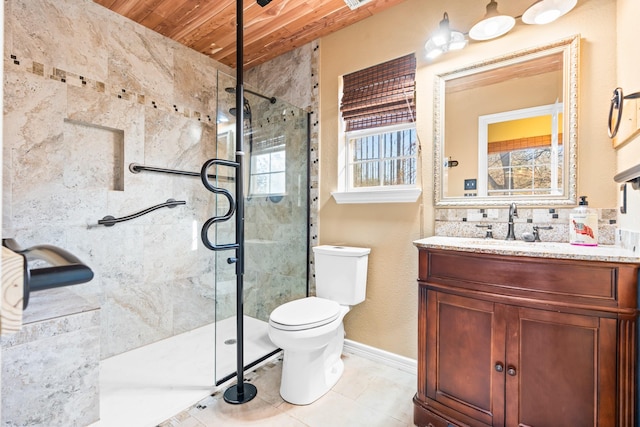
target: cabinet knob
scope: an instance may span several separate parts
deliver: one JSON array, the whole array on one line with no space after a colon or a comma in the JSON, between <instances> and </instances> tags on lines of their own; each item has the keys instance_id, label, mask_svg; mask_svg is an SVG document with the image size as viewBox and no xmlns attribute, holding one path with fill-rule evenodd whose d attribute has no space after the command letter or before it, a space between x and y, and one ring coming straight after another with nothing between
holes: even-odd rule
<instances>
[{"instance_id":1,"label":"cabinet knob","mask_svg":"<svg viewBox=\"0 0 640 427\"><path fill-rule=\"evenodd\" d=\"M498 372L502 372L504 371L504 367L502 363L498 362L495 365L495 370Z\"/></svg>"},{"instance_id":2,"label":"cabinet knob","mask_svg":"<svg viewBox=\"0 0 640 427\"><path fill-rule=\"evenodd\" d=\"M517 372L516 373L516 368L512 366L509 366L507 370L507 374L511 376L515 376Z\"/></svg>"}]
</instances>

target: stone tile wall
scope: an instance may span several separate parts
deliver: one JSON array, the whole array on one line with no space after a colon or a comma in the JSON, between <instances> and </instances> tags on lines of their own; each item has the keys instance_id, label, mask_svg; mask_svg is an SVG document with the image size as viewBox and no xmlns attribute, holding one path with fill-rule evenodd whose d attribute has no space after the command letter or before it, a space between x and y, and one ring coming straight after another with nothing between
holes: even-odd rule
<instances>
[{"instance_id":1,"label":"stone tile wall","mask_svg":"<svg viewBox=\"0 0 640 427\"><path fill-rule=\"evenodd\" d=\"M99 378L100 312L97 306L67 289L51 289L32 294L29 308L25 311L24 322L21 332L1 337L2 353L2 426L87 426L99 419Z\"/></svg>"},{"instance_id":2,"label":"stone tile wall","mask_svg":"<svg viewBox=\"0 0 640 427\"><path fill-rule=\"evenodd\" d=\"M108 357L215 321L216 308L216 272L224 281L229 267L224 253L221 263L201 244L199 233L204 221L226 207L215 205L215 199L196 178L148 173L132 174L128 168L131 163L198 172L203 162L211 157L231 158L233 147L223 144L216 145L219 92L234 81L228 79L235 71L115 14L89 0L7 0L5 4L3 237L14 237L23 247L44 243L56 245L75 254L92 268L96 277L89 283L73 287L75 293L96 299L102 310L101 357ZM287 277L298 274L301 250L290 256L279 248L272 252L277 265L270 267L271 279L258 281L255 269L249 278L268 294L255 294L255 311L263 315L269 310L256 301L272 301L274 293L283 297L300 293L272 288L278 284L291 285ZM288 55L296 59L286 70L290 85L279 84L272 92L265 81L255 89L283 100L273 108L282 107L289 98L298 102L311 102L303 87L311 80L307 62L312 54L310 45ZM186 205L156 211L137 219L110 227L97 226L97 221L107 215L122 217L170 199L185 200ZM269 73L269 64L251 74L254 81ZM306 219L303 229L291 229L295 239L306 238ZM278 204L275 219L289 213L284 204ZM301 126L302 113L297 114L289 129ZM295 181L302 193L308 183ZM301 141L296 156L308 147ZM265 206L256 204L254 211L264 211ZM287 117L282 110L277 113L281 121ZM275 233L291 225L283 223ZM250 219L246 228L252 232Z\"/></svg>"}]
</instances>

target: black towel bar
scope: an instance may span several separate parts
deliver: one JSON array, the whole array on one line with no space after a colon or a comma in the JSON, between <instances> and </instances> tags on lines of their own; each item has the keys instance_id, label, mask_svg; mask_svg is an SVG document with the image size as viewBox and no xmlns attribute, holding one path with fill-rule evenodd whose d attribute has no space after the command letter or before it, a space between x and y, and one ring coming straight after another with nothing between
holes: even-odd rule
<instances>
[{"instance_id":1,"label":"black towel bar","mask_svg":"<svg viewBox=\"0 0 640 427\"><path fill-rule=\"evenodd\" d=\"M152 166L143 165L136 163L130 163L129 168L130 172L135 173L139 173L144 171L169 174L186 176L197 177L201 176L201 172L195 172L172 169L163 168ZM221 181L233 182L235 179L234 177L224 176L220 176L213 174L207 174L208 178L215 179Z\"/></svg>"}]
</instances>

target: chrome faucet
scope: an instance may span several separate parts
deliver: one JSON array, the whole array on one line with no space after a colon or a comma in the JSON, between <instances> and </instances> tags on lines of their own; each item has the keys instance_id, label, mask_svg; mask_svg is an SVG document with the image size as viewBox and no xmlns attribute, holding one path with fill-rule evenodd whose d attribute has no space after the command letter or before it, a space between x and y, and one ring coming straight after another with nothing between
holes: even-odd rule
<instances>
[{"instance_id":1,"label":"chrome faucet","mask_svg":"<svg viewBox=\"0 0 640 427\"><path fill-rule=\"evenodd\" d=\"M513 201L510 205L509 209L508 228L507 235L505 240L516 240L515 236L514 227L514 222L513 218L518 216L517 211L517 207L516 205Z\"/></svg>"}]
</instances>

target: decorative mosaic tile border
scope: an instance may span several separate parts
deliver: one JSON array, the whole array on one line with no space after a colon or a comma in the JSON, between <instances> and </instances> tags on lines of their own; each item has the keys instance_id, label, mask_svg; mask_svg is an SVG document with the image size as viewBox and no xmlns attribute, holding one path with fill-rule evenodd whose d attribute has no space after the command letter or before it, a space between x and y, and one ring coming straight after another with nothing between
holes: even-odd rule
<instances>
[{"instance_id":1,"label":"decorative mosaic tile border","mask_svg":"<svg viewBox=\"0 0 640 427\"><path fill-rule=\"evenodd\" d=\"M12 64L26 72L39 76L43 78L57 81L71 86L80 87L86 87L98 93L108 94L119 99L148 106L165 112L177 114L185 117L207 122L214 122L216 117L215 113L211 113L207 114L197 111L162 100L151 100L143 93L137 93L124 88L116 87L104 82L88 78L82 75L48 65L33 61L28 65L28 61L20 60L16 55L10 54L10 60Z\"/></svg>"},{"instance_id":2,"label":"decorative mosaic tile border","mask_svg":"<svg viewBox=\"0 0 640 427\"><path fill-rule=\"evenodd\" d=\"M309 115L310 139L310 153L308 161L310 170L309 184L309 247L318 246L319 226L318 228L319 210L319 121L319 41L312 42L311 67L311 110ZM315 267L313 261L313 254L309 255L309 281L310 295L315 295Z\"/></svg>"}]
</instances>

